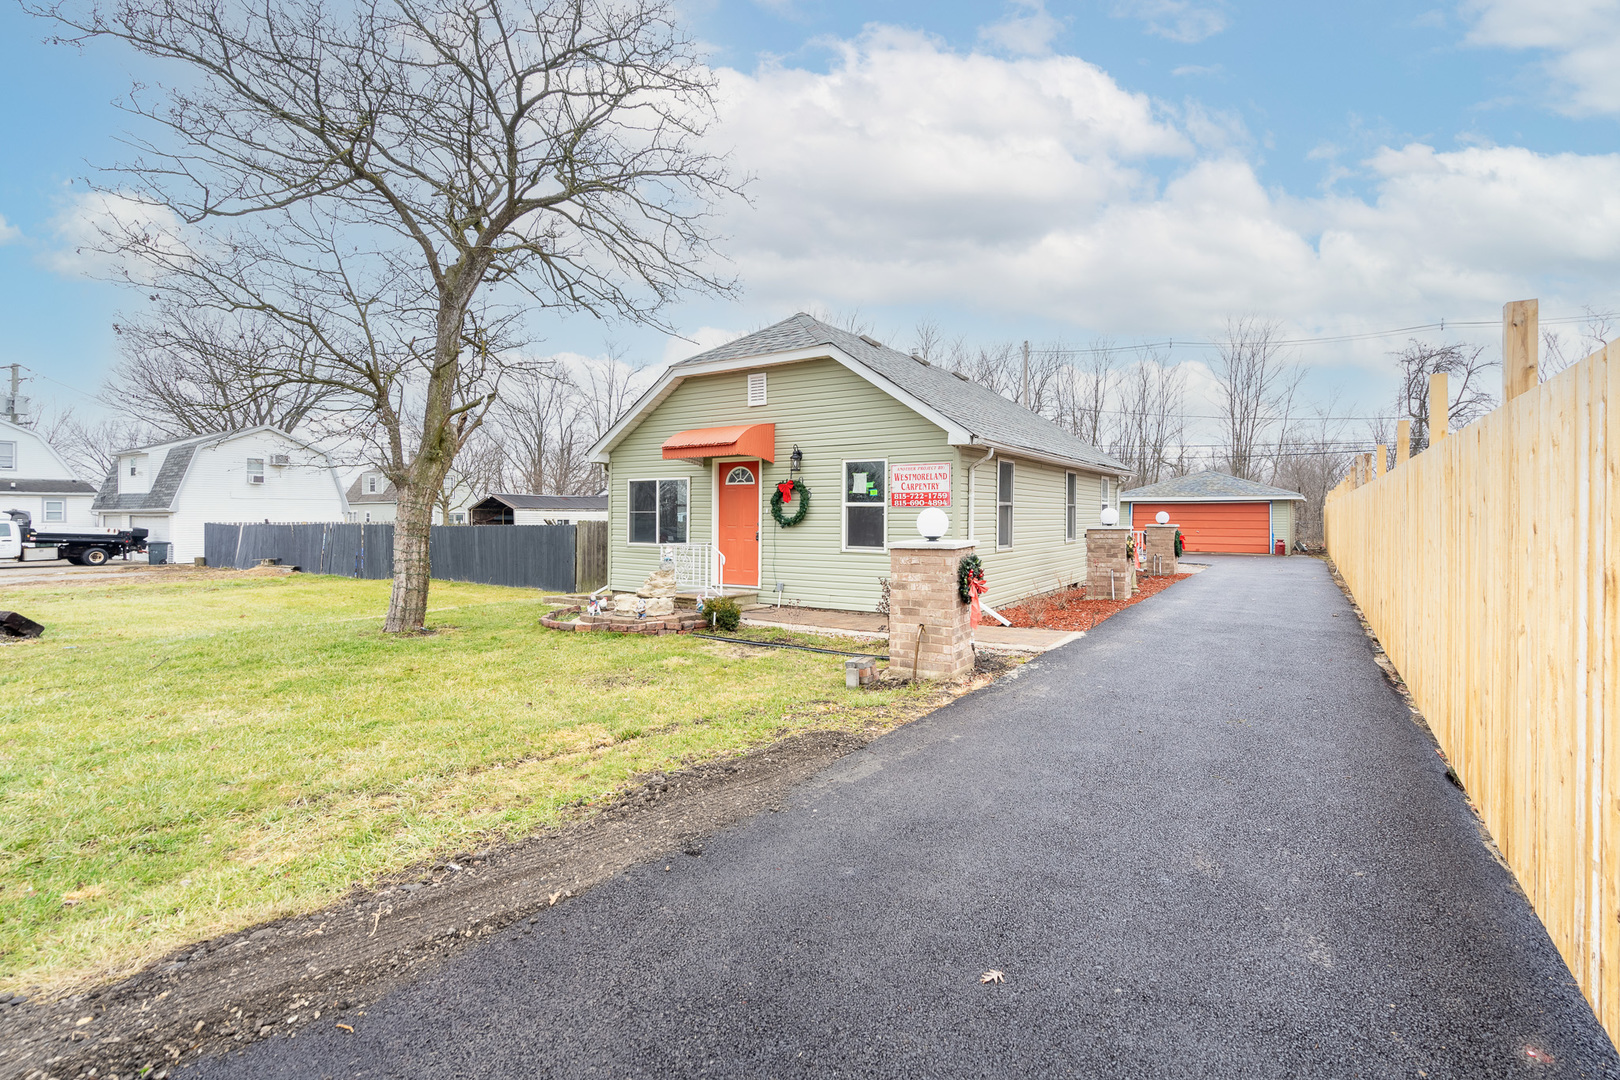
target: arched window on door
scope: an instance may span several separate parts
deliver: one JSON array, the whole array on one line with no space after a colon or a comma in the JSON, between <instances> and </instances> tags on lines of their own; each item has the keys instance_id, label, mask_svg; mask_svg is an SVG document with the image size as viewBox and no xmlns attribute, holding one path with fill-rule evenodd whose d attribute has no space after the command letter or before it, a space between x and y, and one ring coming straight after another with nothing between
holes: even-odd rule
<instances>
[{"instance_id":1,"label":"arched window on door","mask_svg":"<svg viewBox=\"0 0 1620 1080\"><path fill-rule=\"evenodd\" d=\"M755 483L755 477L752 471L745 466L737 466L729 471L725 482L729 485L750 485Z\"/></svg>"}]
</instances>

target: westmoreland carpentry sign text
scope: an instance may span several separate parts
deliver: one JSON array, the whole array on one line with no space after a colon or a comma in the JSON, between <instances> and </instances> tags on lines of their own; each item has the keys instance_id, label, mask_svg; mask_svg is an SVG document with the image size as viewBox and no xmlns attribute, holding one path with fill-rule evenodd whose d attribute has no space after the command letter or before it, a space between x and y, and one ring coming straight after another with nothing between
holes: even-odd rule
<instances>
[{"instance_id":1,"label":"westmoreland carpentry sign text","mask_svg":"<svg viewBox=\"0 0 1620 1080\"><path fill-rule=\"evenodd\" d=\"M897 464L891 468L890 503L891 507L949 507L951 503L951 467L949 463L931 464Z\"/></svg>"}]
</instances>

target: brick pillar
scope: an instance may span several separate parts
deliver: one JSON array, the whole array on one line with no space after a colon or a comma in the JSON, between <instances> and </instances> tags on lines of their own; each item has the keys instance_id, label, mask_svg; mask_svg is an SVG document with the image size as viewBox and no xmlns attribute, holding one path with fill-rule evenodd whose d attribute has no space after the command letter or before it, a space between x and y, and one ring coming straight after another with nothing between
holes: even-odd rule
<instances>
[{"instance_id":1,"label":"brick pillar","mask_svg":"<svg viewBox=\"0 0 1620 1080\"><path fill-rule=\"evenodd\" d=\"M1179 526L1173 523L1164 525L1150 524L1145 526L1146 539L1144 572L1149 575L1154 575L1155 557L1158 556L1158 573L1162 575L1173 575L1178 573L1174 539Z\"/></svg>"},{"instance_id":2,"label":"brick pillar","mask_svg":"<svg viewBox=\"0 0 1620 1080\"><path fill-rule=\"evenodd\" d=\"M1126 558L1127 545L1131 534L1129 528L1115 527L1100 527L1086 530L1087 552L1087 577L1085 593L1086 599L1128 599L1135 590L1135 564Z\"/></svg>"},{"instance_id":3,"label":"brick pillar","mask_svg":"<svg viewBox=\"0 0 1620 1080\"><path fill-rule=\"evenodd\" d=\"M916 540L890 543L889 671L920 679L955 678L972 670L974 659L968 604L961 601L958 592L958 561L975 551L975 542L943 540L935 542Z\"/></svg>"}]
</instances>

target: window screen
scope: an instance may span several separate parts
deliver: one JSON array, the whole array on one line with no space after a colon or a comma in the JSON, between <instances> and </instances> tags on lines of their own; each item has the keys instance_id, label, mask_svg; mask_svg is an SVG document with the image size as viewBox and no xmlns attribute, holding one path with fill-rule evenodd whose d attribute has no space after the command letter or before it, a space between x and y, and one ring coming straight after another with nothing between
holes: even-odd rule
<instances>
[{"instance_id":1,"label":"window screen","mask_svg":"<svg viewBox=\"0 0 1620 1080\"><path fill-rule=\"evenodd\" d=\"M263 483L265 479L265 459L249 458L246 462L246 473L249 483Z\"/></svg>"},{"instance_id":2,"label":"window screen","mask_svg":"<svg viewBox=\"0 0 1620 1080\"><path fill-rule=\"evenodd\" d=\"M687 543L687 518L688 514L687 483L686 479L658 480L658 543Z\"/></svg>"},{"instance_id":3,"label":"window screen","mask_svg":"<svg viewBox=\"0 0 1620 1080\"><path fill-rule=\"evenodd\" d=\"M881 459L845 461L844 466L843 498L845 505L845 544L846 548L884 549L886 536L887 462Z\"/></svg>"},{"instance_id":4,"label":"window screen","mask_svg":"<svg viewBox=\"0 0 1620 1080\"><path fill-rule=\"evenodd\" d=\"M657 481L633 481L629 483L630 503L629 524L629 542L651 544L657 542Z\"/></svg>"},{"instance_id":5,"label":"window screen","mask_svg":"<svg viewBox=\"0 0 1620 1080\"><path fill-rule=\"evenodd\" d=\"M997 547L1008 548L1013 547L1013 506L1014 466L1012 462L1003 461L999 463L997 491Z\"/></svg>"}]
</instances>

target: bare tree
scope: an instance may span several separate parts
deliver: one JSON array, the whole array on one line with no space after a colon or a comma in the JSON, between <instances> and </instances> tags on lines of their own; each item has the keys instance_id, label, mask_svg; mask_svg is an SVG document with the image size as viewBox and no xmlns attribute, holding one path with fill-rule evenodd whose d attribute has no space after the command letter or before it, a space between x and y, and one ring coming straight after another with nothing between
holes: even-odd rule
<instances>
[{"instance_id":1,"label":"bare tree","mask_svg":"<svg viewBox=\"0 0 1620 1080\"><path fill-rule=\"evenodd\" d=\"M1219 356L1213 365L1227 469L1236 477L1255 480L1266 464L1265 442L1275 428L1279 442L1286 437L1286 428L1300 374L1298 367L1282 358L1278 325L1249 317L1229 320L1224 340L1219 343Z\"/></svg>"},{"instance_id":2,"label":"bare tree","mask_svg":"<svg viewBox=\"0 0 1620 1080\"><path fill-rule=\"evenodd\" d=\"M218 313L168 299L160 301L153 311L127 324L115 324L123 355L99 395L104 404L126 418L140 420L170 438L217 433L270 424L290 432L301 425L316 409L339 398L334 386L305 381L288 381L282 373L305 369L313 343L297 328L246 310Z\"/></svg>"},{"instance_id":3,"label":"bare tree","mask_svg":"<svg viewBox=\"0 0 1620 1080\"><path fill-rule=\"evenodd\" d=\"M98 484L113 471L119 452L161 439L161 433L140 420L122 417L106 417L96 420L82 419L70 406L58 409L43 409L23 425L30 428L63 457L78 478Z\"/></svg>"},{"instance_id":4,"label":"bare tree","mask_svg":"<svg viewBox=\"0 0 1620 1080\"><path fill-rule=\"evenodd\" d=\"M394 534L394 585L384 629L397 632L421 627L427 604L430 513L457 454L480 425L524 339L523 314L534 307L653 322L661 308L689 290L728 291L713 269L707 206L736 187L700 142L713 114L714 79L662 0L368 0L332 7L272 0L248 8L216 0L24 1L30 11L56 20L72 41L108 36L189 71L160 97L132 94L129 108L157 131L103 187L108 204L124 208L104 228L104 249L121 257L124 278L153 294L221 313L253 312L308 346L264 384L320 386L367 420L360 428L401 496Z\"/></svg>"},{"instance_id":5,"label":"bare tree","mask_svg":"<svg viewBox=\"0 0 1620 1080\"><path fill-rule=\"evenodd\" d=\"M1167 365L1158 353L1144 350L1120 380L1118 413L1114 423L1113 454L1132 469L1131 487L1159 482L1171 464L1172 456L1180 451L1185 424L1184 377L1181 368Z\"/></svg>"},{"instance_id":6,"label":"bare tree","mask_svg":"<svg viewBox=\"0 0 1620 1080\"><path fill-rule=\"evenodd\" d=\"M1401 383L1396 402L1396 414L1412 418L1409 452L1415 455L1428 447L1430 441L1429 376L1439 373L1447 374L1450 399L1450 424L1464 426L1495 407L1498 399L1485 388L1488 382L1485 374L1489 369L1500 367L1499 361L1486 361L1483 357L1485 347L1460 344L1434 345L1411 339L1405 348L1394 354L1400 373Z\"/></svg>"},{"instance_id":7,"label":"bare tree","mask_svg":"<svg viewBox=\"0 0 1620 1080\"><path fill-rule=\"evenodd\" d=\"M1560 332L1550 327L1543 328L1541 358L1538 366L1539 382L1545 382L1578 361L1603 349L1614 336L1616 315L1612 312L1599 312L1587 305L1578 345L1567 345Z\"/></svg>"},{"instance_id":8,"label":"bare tree","mask_svg":"<svg viewBox=\"0 0 1620 1080\"><path fill-rule=\"evenodd\" d=\"M1274 484L1304 495L1295 532L1302 543L1321 544L1323 536L1322 510L1327 494L1348 471L1352 455L1346 447L1345 432L1348 421L1337 415L1340 411L1338 394L1334 393L1293 426L1278 451Z\"/></svg>"}]
</instances>

